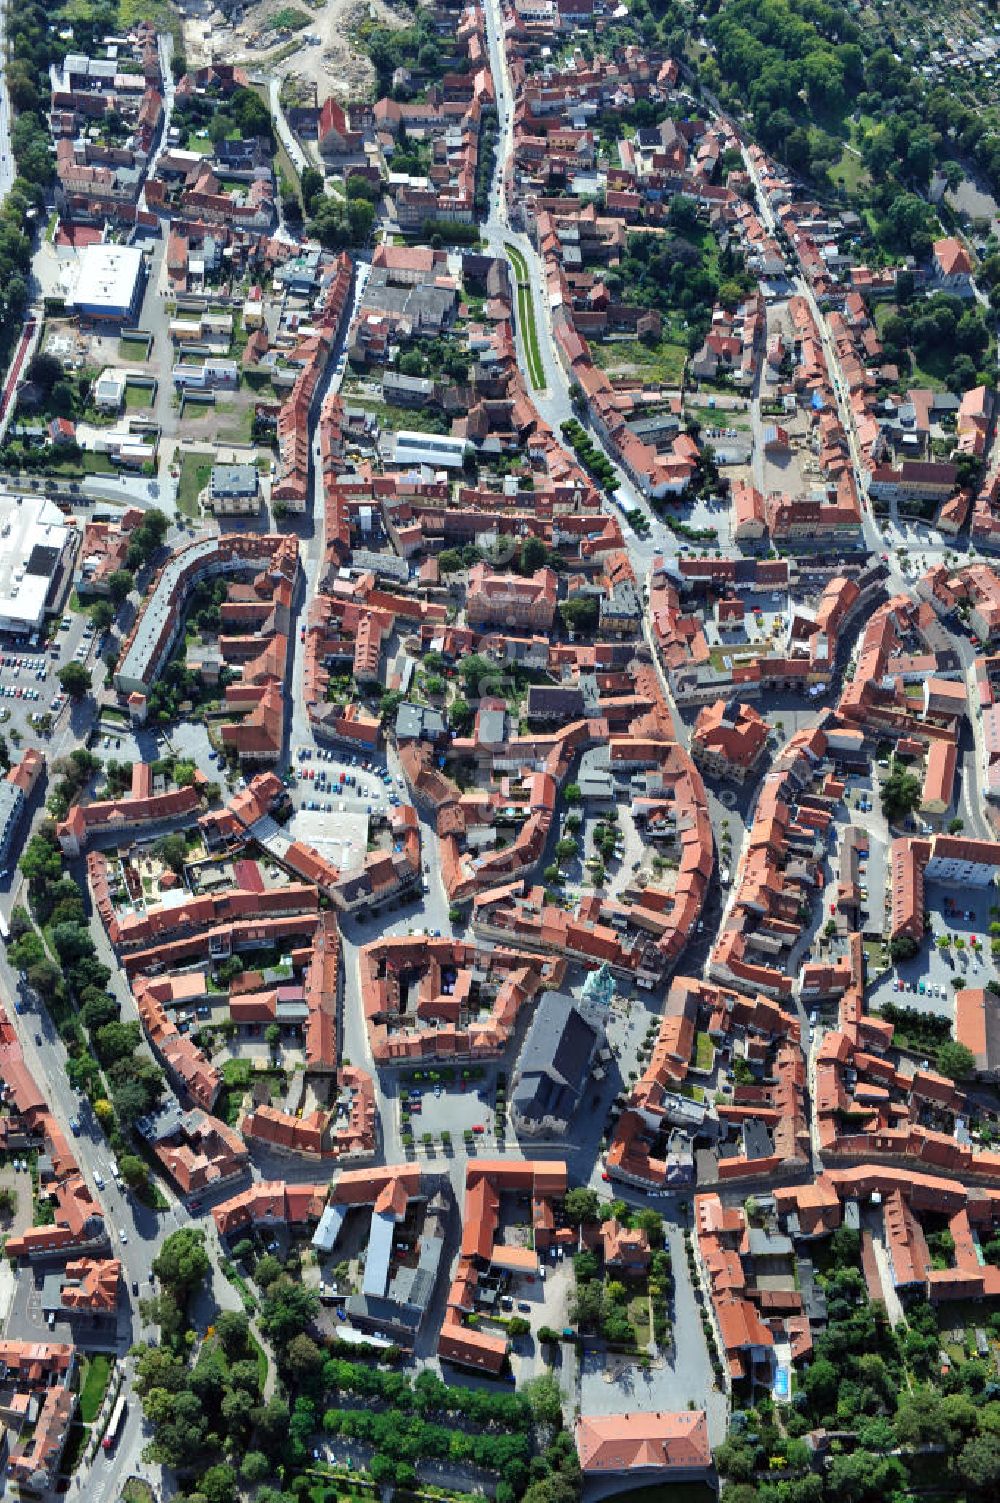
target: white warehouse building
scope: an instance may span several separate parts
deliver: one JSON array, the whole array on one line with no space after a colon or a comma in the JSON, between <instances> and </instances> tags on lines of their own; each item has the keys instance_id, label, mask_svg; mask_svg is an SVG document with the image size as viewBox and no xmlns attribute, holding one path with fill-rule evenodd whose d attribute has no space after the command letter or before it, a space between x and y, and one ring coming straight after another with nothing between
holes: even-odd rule
<instances>
[{"instance_id":1,"label":"white warehouse building","mask_svg":"<svg viewBox=\"0 0 1000 1503\"><path fill-rule=\"evenodd\" d=\"M78 275L72 302L77 315L86 318L122 322L133 320L138 315L145 279L145 264L142 251L135 247L112 244L93 244L85 247L80 253Z\"/></svg>"},{"instance_id":2,"label":"white warehouse building","mask_svg":"<svg viewBox=\"0 0 1000 1503\"><path fill-rule=\"evenodd\" d=\"M67 526L63 514L53 501L41 497L0 494L0 632L24 636L41 629L47 610L54 609L61 592L61 584L69 580L77 536L76 530Z\"/></svg>"}]
</instances>

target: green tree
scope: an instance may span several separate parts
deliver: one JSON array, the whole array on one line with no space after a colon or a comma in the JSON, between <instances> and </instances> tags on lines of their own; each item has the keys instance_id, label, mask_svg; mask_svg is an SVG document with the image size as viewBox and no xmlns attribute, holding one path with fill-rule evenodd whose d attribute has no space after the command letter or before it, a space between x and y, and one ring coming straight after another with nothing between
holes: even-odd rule
<instances>
[{"instance_id":1,"label":"green tree","mask_svg":"<svg viewBox=\"0 0 1000 1503\"><path fill-rule=\"evenodd\" d=\"M160 838L154 845L154 853L166 866L176 873L181 874L187 855L187 846L184 836L180 834L169 834Z\"/></svg>"},{"instance_id":2,"label":"green tree","mask_svg":"<svg viewBox=\"0 0 1000 1503\"><path fill-rule=\"evenodd\" d=\"M975 1070L975 1057L966 1045L956 1042L949 1042L942 1045L938 1052L938 1067L941 1073L956 1081L967 1078Z\"/></svg>"},{"instance_id":3,"label":"green tree","mask_svg":"<svg viewBox=\"0 0 1000 1503\"><path fill-rule=\"evenodd\" d=\"M922 795L921 783L918 778L901 767L895 766L882 786L881 793L882 807L887 819L895 822L903 819L919 807Z\"/></svg>"},{"instance_id":4,"label":"green tree","mask_svg":"<svg viewBox=\"0 0 1000 1503\"><path fill-rule=\"evenodd\" d=\"M638 1228L645 1231L652 1247L659 1247L663 1246L664 1236L663 1221L660 1213L650 1208L646 1208L639 1211L635 1217L635 1223Z\"/></svg>"},{"instance_id":5,"label":"green tree","mask_svg":"<svg viewBox=\"0 0 1000 1503\"><path fill-rule=\"evenodd\" d=\"M199 1483L199 1490L204 1496L207 1503L235 1503L237 1483L237 1476L232 1467L224 1464L217 1464L207 1469L201 1476Z\"/></svg>"},{"instance_id":6,"label":"green tree","mask_svg":"<svg viewBox=\"0 0 1000 1503\"><path fill-rule=\"evenodd\" d=\"M957 1469L962 1480L984 1498L996 1498L1000 1489L1000 1443L996 1434L982 1434L973 1437L966 1442L957 1458Z\"/></svg>"},{"instance_id":7,"label":"green tree","mask_svg":"<svg viewBox=\"0 0 1000 1503\"><path fill-rule=\"evenodd\" d=\"M532 535L522 543L518 563L518 572L525 576L533 574L538 570L545 566L548 560L548 549L543 540Z\"/></svg>"},{"instance_id":8,"label":"green tree","mask_svg":"<svg viewBox=\"0 0 1000 1503\"><path fill-rule=\"evenodd\" d=\"M126 1154L122 1156L119 1162L119 1167L122 1177L130 1187L137 1190L144 1188L148 1181L148 1170L144 1160L137 1155Z\"/></svg>"},{"instance_id":9,"label":"green tree","mask_svg":"<svg viewBox=\"0 0 1000 1503\"><path fill-rule=\"evenodd\" d=\"M108 578L108 590L111 601L116 605L120 605L128 596L134 587L134 576L128 569L121 569L113 572Z\"/></svg>"},{"instance_id":10,"label":"green tree","mask_svg":"<svg viewBox=\"0 0 1000 1503\"><path fill-rule=\"evenodd\" d=\"M562 1423L562 1397L558 1382L554 1375L546 1372L536 1376L523 1385L521 1392L530 1406L533 1418L537 1424L558 1428Z\"/></svg>"},{"instance_id":11,"label":"green tree","mask_svg":"<svg viewBox=\"0 0 1000 1503\"><path fill-rule=\"evenodd\" d=\"M595 1191L586 1187L577 1187L568 1191L565 1196L563 1206L566 1217L573 1225L578 1225L585 1221L596 1222L599 1218L600 1202Z\"/></svg>"},{"instance_id":12,"label":"green tree","mask_svg":"<svg viewBox=\"0 0 1000 1503\"><path fill-rule=\"evenodd\" d=\"M260 1451L250 1451L245 1454L240 1466L240 1474L243 1481L251 1486L261 1482L271 1473L271 1465L264 1453Z\"/></svg>"},{"instance_id":13,"label":"green tree","mask_svg":"<svg viewBox=\"0 0 1000 1503\"><path fill-rule=\"evenodd\" d=\"M820 1416L828 1414L836 1402L840 1379L837 1370L832 1361L826 1358L818 1358L809 1365L802 1375L802 1386L813 1409Z\"/></svg>"},{"instance_id":14,"label":"green tree","mask_svg":"<svg viewBox=\"0 0 1000 1503\"><path fill-rule=\"evenodd\" d=\"M78 700L82 698L89 692L91 685L91 672L81 663L73 661L66 664L58 670L57 677L61 688L71 699Z\"/></svg>"},{"instance_id":15,"label":"green tree","mask_svg":"<svg viewBox=\"0 0 1000 1503\"><path fill-rule=\"evenodd\" d=\"M561 602L558 607L559 612L567 629L576 632L593 630L597 626L599 614L599 605L596 595L581 595Z\"/></svg>"},{"instance_id":16,"label":"green tree","mask_svg":"<svg viewBox=\"0 0 1000 1503\"><path fill-rule=\"evenodd\" d=\"M45 956L26 966L26 974L28 985L40 995L47 1004L51 1003L63 990L62 974L58 967Z\"/></svg>"},{"instance_id":17,"label":"green tree","mask_svg":"<svg viewBox=\"0 0 1000 1503\"><path fill-rule=\"evenodd\" d=\"M321 1350L314 1340L303 1331L296 1335L289 1341L285 1354L284 1365L293 1381L300 1386L308 1384L322 1368L323 1355Z\"/></svg>"},{"instance_id":18,"label":"green tree","mask_svg":"<svg viewBox=\"0 0 1000 1503\"><path fill-rule=\"evenodd\" d=\"M249 1320L244 1313L237 1311L222 1311L215 1318L215 1334L227 1357L234 1360L250 1350L249 1343Z\"/></svg>"},{"instance_id":19,"label":"green tree","mask_svg":"<svg viewBox=\"0 0 1000 1503\"><path fill-rule=\"evenodd\" d=\"M104 632L114 623L116 613L114 607L109 601L101 599L95 602L90 611L91 621L97 632Z\"/></svg>"},{"instance_id":20,"label":"green tree","mask_svg":"<svg viewBox=\"0 0 1000 1503\"><path fill-rule=\"evenodd\" d=\"M99 1060L106 1066L110 1066L119 1061L132 1058L142 1038L140 1023L135 1022L114 1021L106 1024L96 1031L93 1037L95 1051Z\"/></svg>"},{"instance_id":21,"label":"green tree","mask_svg":"<svg viewBox=\"0 0 1000 1503\"><path fill-rule=\"evenodd\" d=\"M185 1301L209 1272L210 1262L205 1246L205 1235L200 1229L187 1227L170 1234L163 1243L152 1265L153 1272L160 1281Z\"/></svg>"},{"instance_id":22,"label":"green tree","mask_svg":"<svg viewBox=\"0 0 1000 1503\"><path fill-rule=\"evenodd\" d=\"M268 1287L261 1307L260 1328L279 1345L284 1345L307 1328L319 1309L319 1298L317 1292L293 1281L289 1276L283 1275Z\"/></svg>"},{"instance_id":23,"label":"green tree","mask_svg":"<svg viewBox=\"0 0 1000 1503\"><path fill-rule=\"evenodd\" d=\"M307 166L300 175L300 186L303 205L307 213L311 214L315 212L314 200L323 195L324 187L324 179L322 173L313 167Z\"/></svg>"},{"instance_id":24,"label":"green tree","mask_svg":"<svg viewBox=\"0 0 1000 1503\"><path fill-rule=\"evenodd\" d=\"M81 922L60 922L52 928L51 939L53 946L64 965L69 967L85 956L93 953L93 944L88 930Z\"/></svg>"}]
</instances>

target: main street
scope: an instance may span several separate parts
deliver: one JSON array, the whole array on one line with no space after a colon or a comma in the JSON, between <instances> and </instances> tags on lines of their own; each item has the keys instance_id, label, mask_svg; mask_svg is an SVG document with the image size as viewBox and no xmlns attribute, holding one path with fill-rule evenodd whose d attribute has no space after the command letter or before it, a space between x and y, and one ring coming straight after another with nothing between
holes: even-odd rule
<instances>
[{"instance_id":1,"label":"main street","mask_svg":"<svg viewBox=\"0 0 1000 1503\"><path fill-rule=\"evenodd\" d=\"M675 535L660 522L644 497L619 464L588 417L575 409L569 395L570 382L558 354L552 324L552 308L543 261L529 235L511 226L506 190L507 169L513 153L514 97L504 46L501 0L484 0L488 50L500 123L494 177L482 234L491 254L507 261L514 289L518 278L505 247L512 245L522 254L527 270L533 306L538 348L546 381L542 390L533 389L524 331L516 318L515 339L519 365L527 388L541 416L558 437L563 423L574 417L581 421L615 470L618 488L629 507L640 510L650 523L649 536L640 539L624 519L620 519L627 548L638 580L647 578L654 554L676 555L678 544Z\"/></svg>"}]
</instances>

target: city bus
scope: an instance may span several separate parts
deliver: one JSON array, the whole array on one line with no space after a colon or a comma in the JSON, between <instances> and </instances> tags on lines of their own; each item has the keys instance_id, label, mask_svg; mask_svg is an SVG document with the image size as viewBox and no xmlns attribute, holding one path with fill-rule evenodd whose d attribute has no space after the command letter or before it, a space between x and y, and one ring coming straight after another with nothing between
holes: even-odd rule
<instances>
[{"instance_id":1,"label":"city bus","mask_svg":"<svg viewBox=\"0 0 1000 1503\"><path fill-rule=\"evenodd\" d=\"M115 1448L122 1428L127 1408L126 1396L122 1394L117 1399L108 1425L102 1440L103 1449L109 1453Z\"/></svg>"}]
</instances>

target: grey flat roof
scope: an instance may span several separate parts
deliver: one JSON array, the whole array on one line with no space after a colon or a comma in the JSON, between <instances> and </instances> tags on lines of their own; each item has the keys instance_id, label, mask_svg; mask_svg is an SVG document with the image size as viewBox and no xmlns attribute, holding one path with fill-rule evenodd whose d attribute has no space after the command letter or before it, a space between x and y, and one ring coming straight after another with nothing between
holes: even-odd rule
<instances>
[{"instance_id":1,"label":"grey flat roof","mask_svg":"<svg viewBox=\"0 0 1000 1503\"><path fill-rule=\"evenodd\" d=\"M255 494L259 483L259 476L256 466L252 464L217 464L212 466L211 477L211 488L214 493L244 495L248 493Z\"/></svg>"}]
</instances>

